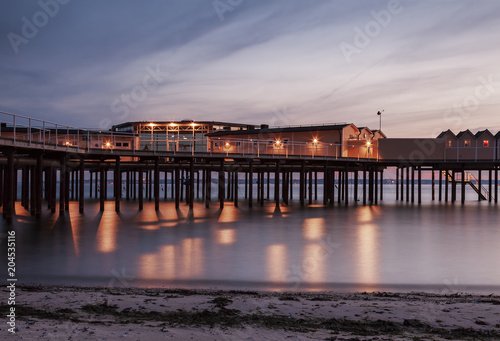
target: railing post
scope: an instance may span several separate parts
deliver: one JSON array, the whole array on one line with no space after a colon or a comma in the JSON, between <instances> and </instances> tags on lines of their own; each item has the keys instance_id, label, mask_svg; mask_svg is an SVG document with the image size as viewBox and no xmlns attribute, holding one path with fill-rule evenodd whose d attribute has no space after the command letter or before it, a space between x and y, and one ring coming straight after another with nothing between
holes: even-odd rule
<instances>
[{"instance_id":1,"label":"railing post","mask_svg":"<svg viewBox=\"0 0 500 341\"><path fill-rule=\"evenodd\" d=\"M15 117L17 116L13 116L13 137L15 143L16 140L16 122Z\"/></svg>"}]
</instances>

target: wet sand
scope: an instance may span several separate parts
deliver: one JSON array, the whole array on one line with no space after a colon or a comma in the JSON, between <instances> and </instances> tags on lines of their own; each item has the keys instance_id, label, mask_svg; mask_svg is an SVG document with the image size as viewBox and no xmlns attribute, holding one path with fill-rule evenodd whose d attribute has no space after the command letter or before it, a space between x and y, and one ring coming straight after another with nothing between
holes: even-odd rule
<instances>
[{"instance_id":1,"label":"wet sand","mask_svg":"<svg viewBox=\"0 0 500 341\"><path fill-rule=\"evenodd\" d=\"M16 331L15 336L8 332L8 327L4 322L0 328L1 339L36 340L165 340L354 340L491 340L500 339L500 297L493 295L474 295L464 294L442 295L423 293L388 293L384 292L366 293L283 293L254 291L118 288L92 287L28 286L16 288ZM2 288L1 316L7 315L7 288Z\"/></svg>"}]
</instances>

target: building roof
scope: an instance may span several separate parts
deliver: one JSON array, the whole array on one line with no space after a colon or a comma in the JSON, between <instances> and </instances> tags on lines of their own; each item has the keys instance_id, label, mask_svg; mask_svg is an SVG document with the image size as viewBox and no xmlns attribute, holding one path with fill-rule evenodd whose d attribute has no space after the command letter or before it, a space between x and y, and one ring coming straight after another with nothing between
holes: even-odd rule
<instances>
[{"instance_id":1,"label":"building roof","mask_svg":"<svg viewBox=\"0 0 500 341\"><path fill-rule=\"evenodd\" d=\"M475 136L477 138L478 138L484 134L488 134L492 137L494 137L494 135L487 129L483 130L481 130L476 133Z\"/></svg>"},{"instance_id":2,"label":"building roof","mask_svg":"<svg viewBox=\"0 0 500 341\"><path fill-rule=\"evenodd\" d=\"M436 137L438 138L442 138L448 133L453 134L451 135L457 139L457 136L449 129L445 131L443 131Z\"/></svg>"},{"instance_id":3,"label":"building roof","mask_svg":"<svg viewBox=\"0 0 500 341\"><path fill-rule=\"evenodd\" d=\"M337 130L341 130L346 127L351 125L355 126L351 123L347 124L338 124L328 125L308 126L286 127L269 128L265 127L260 129L247 130L227 131L219 131L207 134L207 136L214 136L237 135L243 135L265 133L284 133L299 132L320 131Z\"/></svg>"},{"instance_id":4,"label":"building roof","mask_svg":"<svg viewBox=\"0 0 500 341\"><path fill-rule=\"evenodd\" d=\"M384 138L388 138L387 137L384 132L379 129L377 129L372 131L374 135L376 133L377 133L381 134Z\"/></svg>"},{"instance_id":5,"label":"building roof","mask_svg":"<svg viewBox=\"0 0 500 341\"><path fill-rule=\"evenodd\" d=\"M183 120L177 121L173 120L169 121L157 121L151 120L149 121L131 121L122 123L115 125L113 125L111 129L123 128L125 127L142 124L148 124L152 123L159 124L163 124L167 125L172 123L179 124L184 124L195 123L209 125L217 125L237 127L247 127L251 126L254 127L258 127L259 125L248 124L240 123L236 123L217 121L209 121L187 120Z\"/></svg>"},{"instance_id":6,"label":"building roof","mask_svg":"<svg viewBox=\"0 0 500 341\"><path fill-rule=\"evenodd\" d=\"M475 137L473 133L468 129L464 131L459 132L456 136L458 140L459 139L464 135L468 133L469 134L473 136L474 137Z\"/></svg>"}]
</instances>

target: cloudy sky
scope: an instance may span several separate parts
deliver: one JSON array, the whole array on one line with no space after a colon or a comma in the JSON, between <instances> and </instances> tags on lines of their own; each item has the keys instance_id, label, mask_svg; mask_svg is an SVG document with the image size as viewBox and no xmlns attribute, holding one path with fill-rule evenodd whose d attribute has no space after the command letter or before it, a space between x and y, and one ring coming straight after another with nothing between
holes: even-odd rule
<instances>
[{"instance_id":1,"label":"cloudy sky","mask_svg":"<svg viewBox=\"0 0 500 341\"><path fill-rule=\"evenodd\" d=\"M351 1L269 0L147 0L143 1L113 0L47 0L33 1L3 0L0 5L0 110L88 128L106 128L113 124L135 120L221 120L278 126L346 122L377 129L379 122L376 112L383 109L382 128L390 137L420 136L429 138L444 129L459 130L488 128L495 133L500 129L500 46L500 1L390 0Z\"/></svg>"}]
</instances>

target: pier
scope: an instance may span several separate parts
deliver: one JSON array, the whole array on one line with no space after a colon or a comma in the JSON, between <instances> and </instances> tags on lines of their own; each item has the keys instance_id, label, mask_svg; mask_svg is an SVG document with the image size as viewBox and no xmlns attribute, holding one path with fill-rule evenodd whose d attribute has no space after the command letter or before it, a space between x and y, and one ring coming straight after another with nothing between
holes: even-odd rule
<instances>
[{"instance_id":1,"label":"pier","mask_svg":"<svg viewBox=\"0 0 500 341\"><path fill-rule=\"evenodd\" d=\"M196 201L203 202L205 206L218 205L222 209L227 202L237 206L244 204L250 207L272 201L278 209L296 199L302 207L314 205L334 206L343 205L377 205L384 197L384 171L391 167L396 170L396 200L422 204L422 179L424 172L432 175L432 200L454 203L458 199L457 188L460 187L460 201L464 204L466 187L472 188L481 200L497 203L499 160L450 160L433 157L414 160L402 158L384 158L383 151L360 152L367 146L353 145L331 145L312 149L300 143L287 142L285 151L282 146L275 146L271 152L259 146L269 145L269 140L225 140L226 145L231 144L231 150L198 150L195 146L200 144L199 138L183 139L184 144L193 148L184 150L163 150L134 148L137 135L123 132L95 132L11 114L4 114L10 116L11 122L3 121L0 131L0 189L2 212L6 221L11 222L15 214L15 203L19 202L33 216L40 217L44 209L61 216L67 214L70 201L78 201L80 214L85 212L86 192L93 200L99 200L100 209L104 211L106 201L112 199L116 213L120 211L120 203L124 200L136 200L139 210L143 209L144 201L154 201L155 209L159 210L162 202L173 201L177 209L182 202L192 208ZM124 141L130 141L130 149L114 148ZM318 184L322 181L322 202L318 203ZM212 198L212 186L217 186L218 198ZM107 193L107 183L113 183L113 193ZM483 173L488 178L487 187L483 186ZM293 184L299 184L298 194L293 191ZM469 171L479 172L477 179ZM350 149L342 155L336 151ZM18 198L18 181L22 187ZM214 141L207 140L203 143L207 146ZM275 189L271 194L271 183ZM167 182L171 188L167 192ZM451 185L451 197L448 189Z\"/></svg>"}]
</instances>

